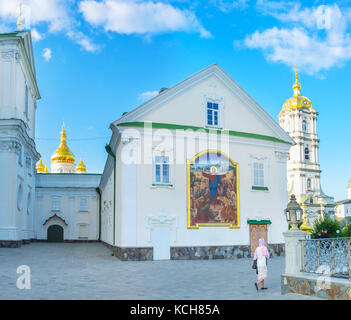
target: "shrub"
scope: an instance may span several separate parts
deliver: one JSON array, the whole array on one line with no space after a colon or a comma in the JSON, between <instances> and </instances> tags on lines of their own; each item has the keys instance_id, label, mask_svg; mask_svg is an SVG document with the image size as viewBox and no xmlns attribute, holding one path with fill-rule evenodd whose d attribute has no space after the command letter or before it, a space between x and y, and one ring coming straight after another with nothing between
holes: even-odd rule
<instances>
[{"instance_id":1,"label":"shrub","mask_svg":"<svg viewBox=\"0 0 351 320\"><path fill-rule=\"evenodd\" d=\"M346 224L344 228L342 229L341 236L344 237L351 237L351 224Z\"/></svg>"},{"instance_id":2,"label":"shrub","mask_svg":"<svg viewBox=\"0 0 351 320\"><path fill-rule=\"evenodd\" d=\"M335 221L328 217L327 217L323 220L320 218L314 222L314 224L311 235L312 238L318 238L322 237L329 238L335 238L338 236L337 235L336 231L339 230L340 231L339 236L341 235L341 229L342 229L339 222Z\"/></svg>"}]
</instances>

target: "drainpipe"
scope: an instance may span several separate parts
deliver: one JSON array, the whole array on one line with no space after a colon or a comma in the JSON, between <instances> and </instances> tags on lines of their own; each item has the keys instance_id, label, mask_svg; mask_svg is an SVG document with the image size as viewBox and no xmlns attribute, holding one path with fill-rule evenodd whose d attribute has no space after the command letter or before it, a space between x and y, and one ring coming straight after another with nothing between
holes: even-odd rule
<instances>
[{"instance_id":1,"label":"drainpipe","mask_svg":"<svg viewBox=\"0 0 351 320\"><path fill-rule=\"evenodd\" d=\"M97 193L98 191L99 197L99 228L98 241L101 241L101 200L102 196L100 188L98 188L100 187L96 188Z\"/></svg>"},{"instance_id":2,"label":"drainpipe","mask_svg":"<svg viewBox=\"0 0 351 320\"><path fill-rule=\"evenodd\" d=\"M110 146L111 145L106 145L105 148L107 153L113 158L114 162L114 187L113 191L114 197L113 195L114 200L114 204L113 219L113 247L115 244L115 221L116 203L116 156L113 152Z\"/></svg>"}]
</instances>

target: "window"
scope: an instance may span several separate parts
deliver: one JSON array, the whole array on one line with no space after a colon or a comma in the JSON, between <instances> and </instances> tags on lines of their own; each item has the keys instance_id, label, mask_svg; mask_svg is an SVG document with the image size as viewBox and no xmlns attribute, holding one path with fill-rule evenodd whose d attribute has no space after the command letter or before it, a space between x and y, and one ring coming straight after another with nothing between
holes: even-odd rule
<instances>
[{"instance_id":1,"label":"window","mask_svg":"<svg viewBox=\"0 0 351 320\"><path fill-rule=\"evenodd\" d=\"M81 198L80 201L80 211L88 211L88 202L87 198Z\"/></svg>"},{"instance_id":2,"label":"window","mask_svg":"<svg viewBox=\"0 0 351 320\"><path fill-rule=\"evenodd\" d=\"M22 147L20 144L19 149L18 158L18 162L21 166L22 164Z\"/></svg>"},{"instance_id":3,"label":"window","mask_svg":"<svg viewBox=\"0 0 351 320\"><path fill-rule=\"evenodd\" d=\"M17 201L17 207L20 212L22 210L23 200L23 188L21 183L18 188Z\"/></svg>"},{"instance_id":4,"label":"window","mask_svg":"<svg viewBox=\"0 0 351 320\"><path fill-rule=\"evenodd\" d=\"M264 187L264 163L254 162L254 186L260 187Z\"/></svg>"},{"instance_id":5,"label":"window","mask_svg":"<svg viewBox=\"0 0 351 320\"><path fill-rule=\"evenodd\" d=\"M219 107L218 103L207 102L207 125L212 126L218 126L218 119Z\"/></svg>"},{"instance_id":6,"label":"window","mask_svg":"<svg viewBox=\"0 0 351 320\"><path fill-rule=\"evenodd\" d=\"M79 227L79 233L78 238L81 239L88 239L89 232L88 225L89 224L80 224Z\"/></svg>"},{"instance_id":7,"label":"window","mask_svg":"<svg viewBox=\"0 0 351 320\"><path fill-rule=\"evenodd\" d=\"M309 177L307 180L307 189L310 190L311 190L311 180Z\"/></svg>"},{"instance_id":8,"label":"window","mask_svg":"<svg viewBox=\"0 0 351 320\"><path fill-rule=\"evenodd\" d=\"M305 147L305 152L304 150L305 156L305 160L309 160L310 159L309 154L309 147L307 147L309 146Z\"/></svg>"},{"instance_id":9,"label":"window","mask_svg":"<svg viewBox=\"0 0 351 320\"><path fill-rule=\"evenodd\" d=\"M304 120L302 122L302 128L303 132L307 132L307 122L308 121Z\"/></svg>"},{"instance_id":10,"label":"window","mask_svg":"<svg viewBox=\"0 0 351 320\"><path fill-rule=\"evenodd\" d=\"M169 174L169 157L167 156L156 156L155 159L155 163L154 167L155 169L155 173L154 182L157 184L168 184L170 183Z\"/></svg>"},{"instance_id":11,"label":"window","mask_svg":"<svg viewBox=\"0 0 351 320\"><path fill-rule=\"evenodd\" d=\"M55 211L60 211L60 199L58 198L52 198L52 210Z\"/></svg>"}]
</instances>

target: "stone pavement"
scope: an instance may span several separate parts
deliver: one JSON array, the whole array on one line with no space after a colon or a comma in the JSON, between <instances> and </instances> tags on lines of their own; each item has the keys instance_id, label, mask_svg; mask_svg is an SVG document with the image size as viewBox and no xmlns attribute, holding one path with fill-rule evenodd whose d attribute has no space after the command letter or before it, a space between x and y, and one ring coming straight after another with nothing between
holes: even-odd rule
<instances>
[{"instance_id":1,"label":"stone pavement","mask_svg":"<svg viewBox=\"0 0 351 320\"><path fill-rule=\"evenodd\" d=\"M268 261L268 278L265 285L270 289L257 292L254 286L257 276L251 268L252 259L221 260L121 262L111 255L111 251L101 243L32 243L16 249L0 248L0 299L141 299L167 299L178 300L197 299L201 300L212 299L244 299L248 300L257 299L312 299L314 298L296 294L280 295L280 276L284 270L284 257L274 257ZM16 283L19 276L16 272L19 265L28 265L31 270L31 290L21 290L17 288Z\"/></svg>"}]
</instances>

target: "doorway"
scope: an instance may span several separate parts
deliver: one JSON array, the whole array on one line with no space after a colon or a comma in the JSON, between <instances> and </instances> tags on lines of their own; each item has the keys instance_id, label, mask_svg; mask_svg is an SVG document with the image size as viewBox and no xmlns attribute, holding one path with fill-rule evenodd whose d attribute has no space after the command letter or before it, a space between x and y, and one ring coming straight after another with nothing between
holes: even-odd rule
<instances>
[{"instance_id":1,"label":"doorway","mask_svg":"<svg viewBox=\"0 0 351 320\"><path fill-rule=\"evenodd\" d=\"M167 226L157 226L152 229L152 233L153 255L153 260L169 260L170 258L170 228Z\"/></svg>"},{"instance_id":2,"label":"doorway","mask_svg":"<svg viewBox=\"0 0 351 320\"><path fill-rule=\"evenodd\" d=\"M63 242L64 238L64 230L61 226L57 225L53 225L49 227L47 231L47 241L50 242Z\"/></svg>"},{"instance_id":3,"label":"doorway","mask_svg":"<svg viewBox=\"0 0 351 320\"><path fill-rule=\"evenodd\" d=\"M255 249L258 247L259 243L259 239L262 238L264 239L267 247L268 247L268 241L267 228L267 224L250 224L250 245L251 257L255 256L254 255Z\"/></svg>"}]
</instances>

